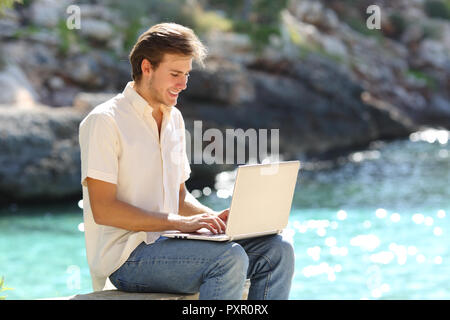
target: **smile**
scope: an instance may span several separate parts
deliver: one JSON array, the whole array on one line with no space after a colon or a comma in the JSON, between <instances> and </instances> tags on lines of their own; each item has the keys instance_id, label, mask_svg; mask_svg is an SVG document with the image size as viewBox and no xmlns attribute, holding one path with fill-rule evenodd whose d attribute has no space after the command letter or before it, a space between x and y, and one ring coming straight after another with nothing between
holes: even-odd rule
<instances>
[{"instance_id":1,"label":"smile","mask_svg":"<svg viewBox=\"0 0 450 320\"><path fill-rule=\"evenodd\" d=\"M176 97L178 96L179 92L175 92L168 90L170 91L168 91L171 96Z\"/></svg>"}]
</instances>

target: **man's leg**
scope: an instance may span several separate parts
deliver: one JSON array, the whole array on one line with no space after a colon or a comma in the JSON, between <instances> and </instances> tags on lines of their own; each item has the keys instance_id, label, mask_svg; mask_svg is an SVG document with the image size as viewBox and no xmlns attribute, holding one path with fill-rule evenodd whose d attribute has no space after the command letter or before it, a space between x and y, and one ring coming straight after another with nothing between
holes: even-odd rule
<instances>
[{"instance_id":1,"label":"man's leg","mask_svg":"<svg viewBox=\"0 0 450 320\"><path fill-rule=\"evenodd\" d=\"M249 265L247 278L250 278L251 283L248 296L248 300L261 300L265 299L280 300L286 300L288 299L294 272L295 257L292 245L279 235L268 236L246 239L237 241L245 250L249 258Z\"/></svg>"},{"instance_id":2,"label":"man's leg","mask_svg":"<svg viewBox=\"0 0 450 320\"><path fill-rule=\"evenodd\" d=\"M163 237L149 245L142 243L134 250L127 261L115 272L110 276L110 280L119 290L137 292L155 292L188 293L200 292L199 299L241 299L248 269L248 258L243 248L234 242L219 242L169 239Z\"/></svg>"}]
</instances>

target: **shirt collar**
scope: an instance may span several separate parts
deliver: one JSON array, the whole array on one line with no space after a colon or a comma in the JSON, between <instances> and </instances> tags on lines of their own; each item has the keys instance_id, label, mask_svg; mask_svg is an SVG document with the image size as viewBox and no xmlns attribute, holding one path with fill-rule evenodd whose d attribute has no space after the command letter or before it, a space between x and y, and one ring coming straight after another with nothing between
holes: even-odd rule
<instances>
[{"instance_id":1,"label":"shirt collar","mask_svg":"<svg viewBox=\"0 0 450 320\"><path fill-rule=\"evenodd\" d=\"M132 81L128 82L123 92L123 94L131 103L134 108L138 113L140 116L144 116L144 114L149 113L151 114L153 110L153 107L149 105L145 99L139 94L138 94L134 88L134 83L135 82ZM162 111L164 116L170 116L171 111L172 107L167 106L163 106Z\"/></svg>"}]
</instances>

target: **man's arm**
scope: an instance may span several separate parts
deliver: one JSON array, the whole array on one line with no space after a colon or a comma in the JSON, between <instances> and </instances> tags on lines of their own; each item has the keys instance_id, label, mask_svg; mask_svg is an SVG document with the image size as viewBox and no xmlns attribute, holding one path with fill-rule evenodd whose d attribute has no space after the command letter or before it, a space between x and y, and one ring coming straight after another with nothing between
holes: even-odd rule
<instances>
[{"instance_id":1,"label":"man's arm","mask_svg":"<svg viewBox=\"0 0 450 320\"><path fill-rule=\"evenodd\" d=\"M183 216L189 216L202 213L215 213L215 211L208 207L200 203L187 189L184 182L180 185L179 198L179 214Z\"/></svg>"},{"instance_id":2,"label":"man's arm","mask_svg":"<svg viewBox=\"0 0 450 320\"><path fill-rule=\"evenodd\" d=\"M226 209L220 212L217 212L206 206L200 203L186 188L185 183L180 184L179 199L179 214L183 216L189 216L204 213L208 213L217 215L225 224L226 223L229 211L229 209ZM222 226L224 231L226 226L224 224L220 226Z\"/></svg>"},{"instance_id":3,"label":"man's arm","mask_svg":"<svg viewBox=\"0 0 450 320\"><path fill-rule=\"evenodd\" d=\"M91 207L94 219L97 224L106 225L133 231L145 231L152 232L170 230L179 230L185 232L191 232L196 231L202 228L206 228L215 233L221 230L219 218L212 214L202 214L185 217L172 213L166 213L146 211L117 199L116 194L117 189L116 185L103 181L87 177L87 183Z\"/></svg>"}]
</instances>

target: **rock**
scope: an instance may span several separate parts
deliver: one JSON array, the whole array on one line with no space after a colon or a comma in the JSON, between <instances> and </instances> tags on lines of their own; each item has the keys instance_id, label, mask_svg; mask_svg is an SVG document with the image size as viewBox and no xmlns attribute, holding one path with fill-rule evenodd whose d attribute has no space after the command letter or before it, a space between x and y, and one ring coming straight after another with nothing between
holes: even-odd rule
<instances>
[{"instance_id":1,"label":"rock","mask_svg":"<svg viewBox=\"0 0 450 320\"><path fill-rule=\"evenodd\" d=\"M97 20L89 18L83 18L81 23L82 25L80 29L80 33L84 36L90 39L100 42L106 42L110 41L113 37L114 31L110 23L101 20Z\"/></svg>"},{"instance_id":2,"label":"rock","mask_svg":"<svg viewBox=\"0 0 450 320\"><path fill-rule=\"evenodd\" d=\"M117 93L96 93L80 92L75 96L73 106L76 109L80 112L86 114L90 112L93 108L102 103L114 97Z\"/></svg>"},{"instance_id":3,"label":"rock","mask_svg":"<svg viewBox=\"0 0 450 320\"><path fill-rule=\"evenodd\" d=\"M403 11L404 10L403 14L405 18L411 21L411 20L420 21L426 19L426 15L422 9L421 10L421 5L417 6L407 5L403 7Z\"/></svg>"},{"instance_id":4,"label":"rock","mask_svg":"<svg viewBox=\"0 0 450 320\"><path fill-rule=\"evenodd\" d=\"M80 85L84 87L92 87L96 88L100 87L104 84L104 80L102 76L102 69L93 53L88 54L82 54L71 57L64 60L64 71L65 75Z\"/></svg>"},{"instance_id":5,"label":"rock","mask_svg":"<svg viewBox=\"0 0 450 320\"><path fill-rule=\"evenodd\" d=\"M62 199L66 197L80 196L80 156L78 142L78 127L83 115L70 108L60 108L56 109L44 106L29 108L0 108L0 202L21 202L50 199Z\"/></svg>"},{"instance_id":6,"label":"rock","mask_svg":"<svg viewBox=\"0 0 450 320\"><path fill-rule=\"evenodd\" d=\"M415 124L413 119L406 113L398 107L393 105L386 101L373 96L371 93L366 91L361 94L361 98L364 103L372 107L370 111L371 115L379 129L379 139L388 139L400 137L405 137L410 133L418 130L419 129Z\"/></svg>"},{"instance_id":7,"label":"rock","mask_svg":"<svg viewBox=\"0 0 450 320\"><path fill-rule=\"evenodd\" d=\"M12 37L15 33L19 31L20 23L20 18L17 12L12 9L8 8L2 8L2 14L0 17L0 38L3 37Z\"/></svg>"},{"instance_id":8,"label":"rock","mask_svg":"<svg viewBox=\"0 0 450 320\"><path fill-rule=\"evenodd\" d=\"M35 43L25 40L18 40L20 41L9 42L5 44L2 48L3 53L11 63L16 63L22 67L26 67L26 71L28 75L35 73L38 73L40 78L43 78L43 71L47 74L57 73L60 69L59 61L56 56L56 50L54 48L42 43ZM38 82L43 82L47 79L42 79Z\"/></svg>"},{"instance_id":9,"label":"rock","mask_svg":"<svg viewBox=\"0 0 450 320\"><path fill-rule=\"evenodd\" d=\"M450 24L449 23L443 24L443 29L441 35L441 39L440 39L442 42L448 53L450 50Z\"/></svg>"},{"instance_id":10,"label":"rock","mask_svg":"<svg viewBox=\"0 0 450 320\"><path fill-rule=\"evenodd\" d=\"M122 91L127 82L131 80L131 67L127 59L122 59L119 62L106 52L97 49L93 49L86 53L81 53L67 57L62 62L64 67L60 71L66 79L71 79L81 89L78 91Z\"/></svg>"},{"instance_id":11,"label":"rock","mask_svg":"<svg viewBox=\"0 0 450 320\"><path fill-rule=\"evenodd\" d=\"M419 50L419 57L422 61L424 66L432 66L439 69L445 69L450 62L448 52L446 52L445 47L439 42L435 40L430 39L426 39L421 42Z\"/></svg>"},{"instance_id":12,"label":"rock","mask_svg":"<svg viewBox=\"0 0 450 320\"><path fill-rule=\"evenodd\" d=\"M425 124L433 126L438 126L442 128L450 128L450 102L449 98L439 95L433 95L430 102L429 109L427 112L422 115L421 120Z\"/></svg>"},{"instance_id":13,"label":"rock","mask_svg":"<svg viewBox=\"0 0 450 320\"><path fill-rule=\"evenodd\" d=\"M226 57L229 60L238 64L245 64L254 60L255 56L252 50L252 44L248 35L242 34L226 33L215 31L211 31L204 36L204 42L208 49L208 53L209 57L216 58Z\"/></svg>"},{"instance_id":14,"label":"rock","mask_svg":"<svg viewBox=\"0 0 450 320\"><path fill-rule=\"evenodd\" d=\"M435 110L444 113L442 114L450 115L450 102L448 98L449 97L445 97L438 95L434 95L431 101L431 105L433 106Z\"/></svg>"},{"instance_id":15,"label":"rock","mask_svg":"<svg viewBox=\"0 0 450 320\"><path fill-rule=\"evenodd\" d=\"M192 100L192 95L180 102L182 111L186 121L186 129L193 130L189 124L194 120L202 120L204 128L218 128L225 133L225 128L260 129L280 129L280 152L288 158L308 154L317 154L337 148L343 149L366 144L387 132L396 132L404 135L410 131L385 112L374 112L372 106L361 101L362 87L355 82L345 69L325 59L312 55L300 61L283 60L279 61L256 60L247 70L248 80L254 88L254 98L240 103L239 108L234 108L233 104L222 105L213 99ZM385 117L385 127L380 126ZM302 139L293 139L298 136ZM391 130L386 127L396 128ZM233 112L228 111L233 108Z\"/></svg>"},{"instance_id":16,"label":"rock","mask_svg":"<svg viewBox=\"0 0 450 320\"><path fill-rule=\"evenodd\" d=\"M57 76L53 76L53 77L49 79L48 83L51 89L55 90L59 90L63 89L65 84L63 79L61 77Z\"/></svg>"},{"instance_id":17,"label":"rock","mask_svg":"<svg viewBox=\"0 0 450 320\"><path fill-rule=\"evenodd\" d=\"M404 31L401 37L401 41L406 44L408 45L420 42L424 36L424 32L422 26L417 24L412 24Z\"/></svg>"},{"instance_id":18,"label":"rock","mask_svg":"<svg viewBox=\"0 0 450 320\"><path fill-rule=\"evenodd\" d=\"M57 33L56 32L43 29L29 35L28 38L29 40L40 43L44 45L53 47L54 48L59 48L60 44L61 44L61 40Z\"/></svg>"},{"instance_id":19,"label":"rock","mask_svg":"<svg viewBox=\"0 0 450 320\"><path fill-rule=\"evenodd\" d=\"M32 96L34 97L34 101L45 104L51 103L51 94L47 85L48 80L56 74L60 74L62 70L61 65L62 64L57 58L56 53L56 49L45 44L23 40L7 42L2 46L2 51L7 58L8 56L8 63L19 66L22 71L26 75L27 81L22 83L29 83L29 87L38 94ZM19 103L24 106L24 101Z\"/></svg>"},{"instance_id":20,"label":"rock","mask_svg":"<svg viewBox=\"0 0 450 320\"><path fill-rule=\"evenodd\" d=\"M344 59L344 60L348 60L348 54L347 49L343 42L339 38L332 36L327 36L325 35L320 38L321 45L324 50L329 54L335 56L337 56Z\"/></svg>"},{"instance_id":21,"label":"rock","mask_svg":"<svg viewBox=\"0 0 450 320\"><path fill-rule=\"evenodd\" d=\"M84 3L86 4L79 4L80 12L84 20L86 17L87 19L100 20L108 22L115 25L124 26L126 22L122 22L121 19L120 12L117 11L108 6L96 4L90 4Z\"/></svg>"},{"instance_id":22,"label":"rock","mask_svg":"<svg viewBox=\"0 0 450 320\"><path fill-rule=\"evenodd\" d=\"M319 28L326 30L331 30L337 28L339 25L339 20L337 16L333 10L324 7L322 3L318 1L304 0L300 1L296 0L292 0L288 2L288 7L295 17L302 21L316 26Z\"/></svg>"},{"instance_id":23,"label":"rock","mask_svg":"<svg viewBox=\"0 0 450 320\"><path fill-rule=\"evenodd\" d=\"M206 101L214 101L234 106L254 100L254 91L252 83L249 79L245 70L238 65L224 61L212 61L210 60L206 69L192 70L188 87L185 93L190 99L200 99Z\"/></svg>"},{"instance_id":24,"label":"rock","mask_svg":"<svg viewBox=\"0 0 450 320\"><path fill-rule=\"evenodd\" d=\"M386 2L382 10L383 27L392 27L391 32L401 36L400 41L380 36L372 37L355 30L345 23L358 9L339 1L290 0L281 14L280 34L273 35L261 55L254 53L249 35L215 31L201 36L209 50L206 69L194 68L186 91L180 97L179 104L189 131L194 120L203 120L204 130L209 128L280 129L280 151L287 159L339 152L366 145L373 139L403 137L421 125L450 127L448 88L450 37L450 23L442 19L431 19L423 13L423 0ZM24 111L1 111L1 129L0 158L9 170L0 171L0 181L6 181L0 193L20 199L31 199L45 195L58 197L80 192L76 168L77 138L77 118L121 91L130 79L130 66L123 48L125 33L124 13L110 7L111 2L88 1L78 4L82 13L81 29L73 32L84 37L83 41L70 41L70 46L62 53L58 24L67 17L66 8L73 0L36 0L11 12L6 19L0 19L3 57L8 57L7 63L16 67L0 71L0 84L4 89L0 94L0 101L4 106L23 105L28 101L60 106L74 104L76 108L65 115L57 109L41 108ZM212 184L215 174L228 169L225 165L194 164L191 182ZM60 140L56 132L60 126L72 132ZM18 37L15 33L30 22L32 27ZM156 16L143 17L142 27L150 23ZM16 99L16 90L26 93L26 99ZM400 24L399 31L389 17L394 15ZM71 187L60 187L63 183L59 179L65 180ZM8 185L20 190L14 195ZM31 190L27 183L35 184L37 189ZM40 183L47 178L51 186ZM85 43L89 43L89 50L85 50Z\"/></svg>"},{"instance_id":25,"label":"rock","mask_svg":"<svg viewBox=\"0 0 450 320\"><path fill-rule=\"evenodd\" d=\"M33 105L38 98L37 94L33 88L27 77L20 67L14 64L7 64L5 69L0 71L0 86L2 89L0 92L0 104L7 105L15 105L19 104L26 105Z\"/></svg>"},{"instance_id":26,"label":"rock","mask_svg":"<svg viewBox=\"0 0 450 320\"><path fill-rule=\"evenodd\" d=\"M321 31L315 25L297 20L289 11L284 10L281 15L282 25L281 32L285 48L289 51L293 51L291 55L288 51L288 55L284 57L293 58L298 58L299 53L299 49L308 51L316 51L318 52L321 47L320 54L326 53L334 59L340 59L347 62L349 58L347 47L344 41L338 36L334 34L330 35ZM295 50L290 49L292 42L296 44Z\"/></svg>"},{"instance_id":27,"label":"rock","mask_svg":"<svg viewBox=\"0 0 450 320\"><path fill-rule=\"evenodd\" d=\"M289 41L292 41L296 44L302 46L313 44L319 44L320 31L318 29L315 25L303 22L304 21L299 20L287 10L282 12L282 18L283 24L285 24L288 30Z\"/></svg>"},{"instance_id":28,"label":"rock","mask_svg":"<svg viewBox=\"0 0 450 320\"><path fill-rule=\"evenodd\" d=\"M64 20L67 16L66 11L67 7L74 1L72 0L34 0L31 4L29 8L29 17L32 24L45 27L52 28L56 27L60 20Z\"/></svg>"},{"instance_id":29,"label":"rock","mask_svg":"<svg viewBox=\"0 0 450 320\"><path fill-rule=\"evenodd\" d=\"M50 105L59 107L66 106L72 106L74 101L75 96L76 96L79 91L80 90L76 87L72 85L67 85L62 88L56 90L52 90L49 95L46 99L46 101L48 101Z\"/></svg>"},{"instance_id":30,"label":"rock","mask_svg":"<svg viewBox=\"0 0 450 320\"><path fill-rule=\"evenodd\" d=\"M108 290L98 291L90 293L85 294L81 294L65 297L41 299L39 300L199 300L199 293L189 294L153 293L146 293L128 292L120 291L116 289L110 289ZM245 284L242 300L247 300L250 285L250 281L248 279Z\"/></svg>"},{"instance_id":31,"label":"rock","mask_svg":"<svg viewBox=\"0 0 450 320\"><path fill-rule=\"evenodd\" d=\"M39 300L198 300L199 294L181 294L159 293L146 293L128 292L116 290L106 290L83 294L78 294L73 296L41 299Z\"/></svg>"},{"instance_id":32,"label":"rock","mask_svg":"<svg viewBox=\"0 0 450 320\"><path fill-rule=\"evenodd\" d=\"M291 66L291 75L296 78L276 76L262 73L252 74L256 83L258 101L254 103L265 111L258 112L260 118L258 122L266 121L265 125L261 124L257 127L280 128L280 151L291 156L305 154L316 155L334 148L344 148L353 145L362 145L373 139L376 135L376 129L370 121L369 117L363 113L364 107L358 100L357 96L347 95L348 90L343 88L346 83L336 79L331 83L323 78L330 75L322 71L312 73L307 81L304 77L309 73L305 66L299 64ZM304 73L297 73L300 68ZM284 90L278 90L279 85ZM301 137L301 139L294 139L294 137Z\"/></svg>"}]
</instances>

